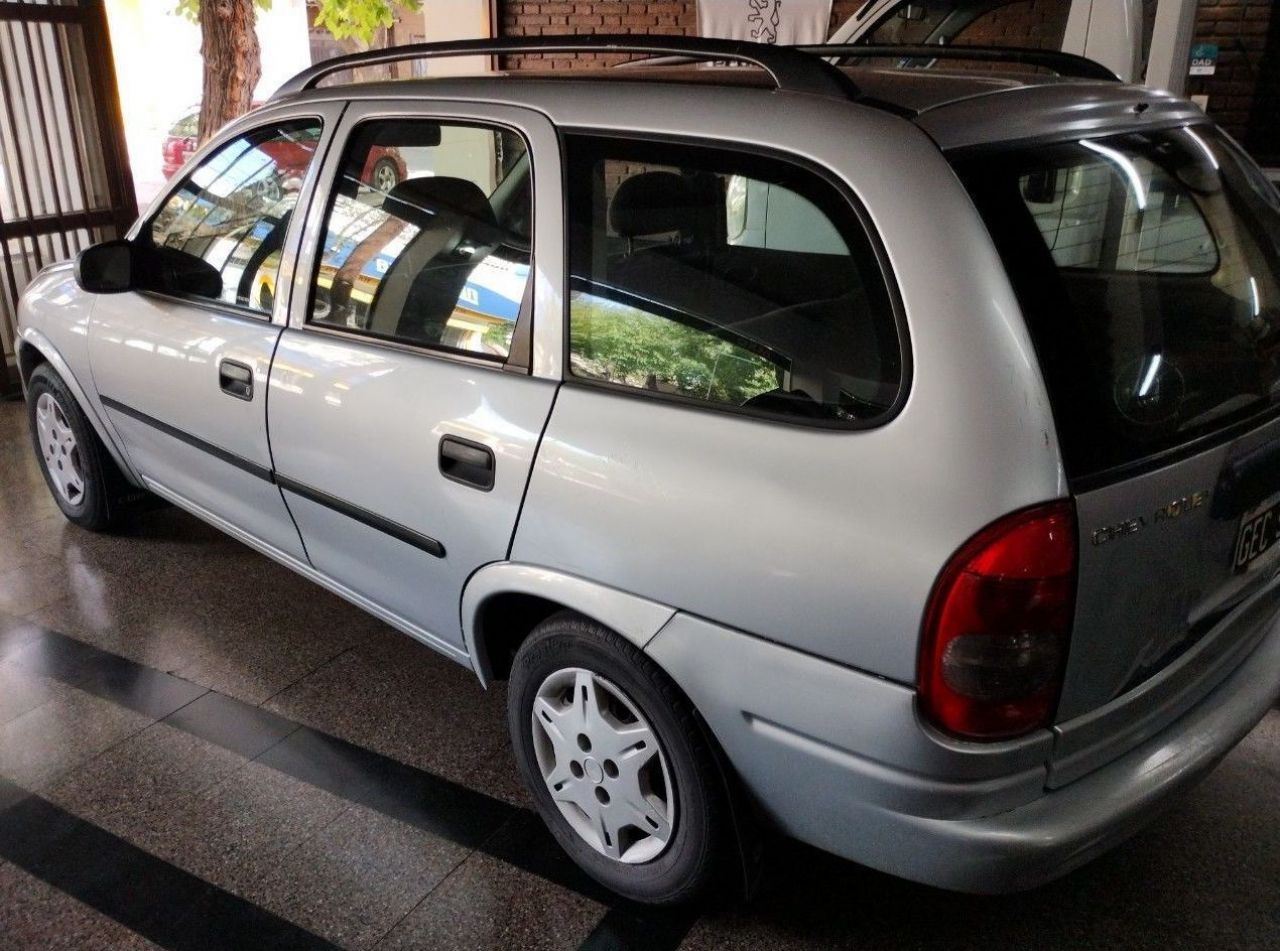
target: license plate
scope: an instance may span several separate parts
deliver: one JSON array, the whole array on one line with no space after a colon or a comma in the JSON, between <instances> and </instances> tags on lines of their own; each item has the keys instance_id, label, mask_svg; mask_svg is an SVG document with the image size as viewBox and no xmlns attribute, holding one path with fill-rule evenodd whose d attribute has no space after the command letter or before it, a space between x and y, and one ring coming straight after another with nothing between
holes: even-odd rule
<instances>
[{"instance_id":1,"label":"license plate","mask_svg":"<svg viewBox=\"0 0 1280 951\"><path fill-rule=\"evenodd\" d=\"M1272 500L1261 507L1245 514L1242 518L1234 550L1233 570L1237 573L1243 573L1259 558L1273 549L1280 540L1280 502Z\"/></svg>"}]
</instances>

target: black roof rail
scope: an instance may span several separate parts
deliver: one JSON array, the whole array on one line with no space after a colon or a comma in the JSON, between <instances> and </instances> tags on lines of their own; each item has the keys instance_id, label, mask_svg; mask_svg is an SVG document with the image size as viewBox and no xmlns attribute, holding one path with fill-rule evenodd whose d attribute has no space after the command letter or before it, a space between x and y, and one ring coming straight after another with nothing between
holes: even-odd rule
<instances>
[{"instance_id":1,"label":"black roof rail","mask_svg":"<svg viewBox=\"0 0 1280 951\"><path fill-rule=\"evenodd\" d=\"M839 59L852 58L951 59L1021 64L1046 68L1060 76L1119 82L1120 78L1104 65L1085 57L1059 51L1023 48L978 46L834 44L796 46L795 49L811 54Z\"/></svg>"},{"instance_id":2,"label":"black roof rail","mask_svg":"<svg viewBox=\"0 0 1280 951\"><path fill-rule=\"evenodd\" d=\"M315 87L322 78L344 70L424 58L523 53L608 53L670 55L697 61L733 61L754 64L769 74L778 89L841 98L857 97L856 85L830 63L792 47L717 39L659 35L574 35L568 34L453 41L408 45L344 55L314 65L286 81L270 99L274 100Z\"/></svg>"}]
</instances>

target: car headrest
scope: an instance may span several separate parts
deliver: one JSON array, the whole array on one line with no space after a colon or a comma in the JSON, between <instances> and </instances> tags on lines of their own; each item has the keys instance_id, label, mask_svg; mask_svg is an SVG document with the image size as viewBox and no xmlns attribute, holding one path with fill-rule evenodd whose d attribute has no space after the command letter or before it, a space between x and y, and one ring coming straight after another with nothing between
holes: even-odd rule
<instances>
[{"instance_id":1,"label":"car headrest","mask_svg":"<svg viewBox=\"0 0 1280 951\"><path fill-rule=\"evenodd\" d=\"M612 199L609 210L610 225L615 233L628 238L675 232L688 233L696 230L702 213L700 197L685 179L673 172L653 171L636 174L621 183Z\"/></svg>"},{"instance_id":2,"label":"car headrest","mask_svg":"<svg viewBox=\"0 0 1280 951\"><path fill-rule=\"evenodd\" d=\"M455 228L466 234L482 233L486 237L496 230L496 219L487 198L478 186L469 180L445 176L427 176L403 180L390 190L382 204L383 210L422 229L433 227Z\"/></svg>"}]
</instances>

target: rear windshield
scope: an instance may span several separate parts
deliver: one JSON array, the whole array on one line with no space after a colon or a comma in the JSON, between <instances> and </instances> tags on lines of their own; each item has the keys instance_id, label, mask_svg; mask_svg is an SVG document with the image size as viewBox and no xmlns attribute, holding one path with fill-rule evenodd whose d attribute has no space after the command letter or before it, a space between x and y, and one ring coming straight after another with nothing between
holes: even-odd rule
<instances>
[{"instance_id":1,"label":"rear windshield","mask_svg":"<svg viewBox=\"0 0 1280 951\"><path fill-rule=\"evenodd\" d=\"M1144 460L1273 413L1280 390L1280 195L1250 160L1210 125L971 153L955 164L985 219L1010 274L1036 346L1052 402L1068 475L1078 479Z\"/></svg>"}]
</instances>

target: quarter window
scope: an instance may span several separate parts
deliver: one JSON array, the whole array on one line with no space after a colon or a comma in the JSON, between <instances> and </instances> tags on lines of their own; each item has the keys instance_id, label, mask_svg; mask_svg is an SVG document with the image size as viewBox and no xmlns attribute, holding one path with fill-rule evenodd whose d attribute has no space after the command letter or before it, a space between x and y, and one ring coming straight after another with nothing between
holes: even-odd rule
<instances>
[{"instance_id":1,"label":"quarter window","mask_svg":"<svg viewBox=\"0 0 1280 951\"><path fill-rule=\"evenodd\" d=\"M326 219L326 235L314 281L310 321L315 324L502 361L509 355L513 333L524 299L531 262L531 174L526 142L516 133L496 127L417 120L390 120L365 123L354 131Z\"/></svg>"},{"instance_id":2,"label":"quarter window","mask_svg":"<svg viewBox=\"0 0 1280 951\"><path fill-rule=\"evenodd\" d=\"M853 425L885 414L896 400L902 377L900 343L884 275L866 233L848 201L827 181L790 163L712 148L574 136L569 144L570 240L569 373L578 380L767 416Z\"/></svg>"},{"instance_id":3,"label":"quarter window","mask_svg":"<svg viewBox=\"0 0 1280 951\"><path fill-rule=\"evenodd\" d=\"M181 286L155 288L270 313L273 304L284 239L306 173L314 157L321 133L320 120L310 119L265 127L235 138L208 157L174 190L145 233L154 246L174 251L197 262L197 270L174 268L188 277Z\"/></svg>"}]
</instances>

